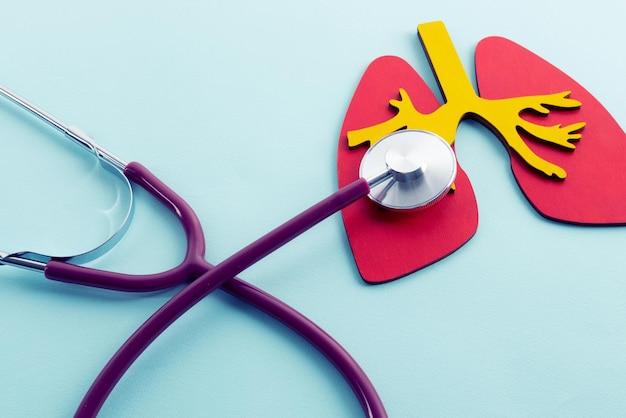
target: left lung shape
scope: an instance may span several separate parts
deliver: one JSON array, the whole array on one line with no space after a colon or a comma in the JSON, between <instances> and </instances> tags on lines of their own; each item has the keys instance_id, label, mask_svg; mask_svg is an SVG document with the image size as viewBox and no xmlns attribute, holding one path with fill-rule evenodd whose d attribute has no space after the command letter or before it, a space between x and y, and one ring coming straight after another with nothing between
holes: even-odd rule
<instances>
[{"instance_id":1,"label":"left lung shape","mask_svg":"<svg viewBox=\"0 0 626 418\"><path fill-rule=\"evenodd\" d=\"M557 68L528 50L509 40L497 37L490 37L481 41L476 48L475 63L479 93L482 98L493 99L571 91L570 97L583 103L579 109L563 111L553 110L546 117L527 113L522 114L525 119L537 124L550 125L566 125L578 122L587 122L574 152L544 143L522 133L524 141L537 155L565 169L567 176L562 182L542 175L522 161L510 149L512 170L523 193L540 214L550 219L577 224L626 224L626 199L623 194L626 184L626 138L622 129L600 102L579 84Z\"/></svg>"}]
</instances>

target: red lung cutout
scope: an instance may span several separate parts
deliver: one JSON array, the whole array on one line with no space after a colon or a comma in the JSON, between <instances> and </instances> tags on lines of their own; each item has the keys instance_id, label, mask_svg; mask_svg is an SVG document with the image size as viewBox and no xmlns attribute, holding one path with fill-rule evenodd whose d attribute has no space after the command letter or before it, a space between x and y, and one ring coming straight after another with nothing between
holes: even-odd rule
<instances>
[{"instance_id":1,"label":"red lung cutout","mask_svg":"<svg viewBox=\"0 0 626 418\"><path fill-rule=\"evenodd\" d=\"M571 97L582 103L581 109L564 111L554 110L546 117L524 114L524 118L534 123L548 125L566 125L578 122L586 122L581 139L577 144L575 151L565 151L538 141L526 135L524 139L533 151L541 157L564 168L568 176L561 182L541 176L515 155L511 156L512 170L519 185L525 195L538 212L550 219L579 224L626 224L626 200L621 193L626 183L626 173L624 161L626 154L626 139L623 131L606 109L583 87L557 68L528 50L509 40L498 37L490 37L481 41L476 48L475 62L478 86L481 98L496 99L528 95L539 95L571 90Z\"/></svg>"},{"instance_id":2,"label":"red lung cutout","mask_svg":"<svg viewBox=\"0 0 626 418\"><path fill-rule=\"evenodd\" d=\"M444 258L466 243L475 233L478 223L478 213L474 192L465 172L458 166L455 192L450 193L434 206L420 211L401 212L382 209L368 199L362 199L344 210L342 214L347 234L357 266L363 279L370 283L381 283L399 278ZM357 178L361 159L366 150L366 146L348 149L346 132L381 123L391 118L396 113L388 104L390 99L399 98L399 88L404 88L412 99L416 109L423 113L430 113L441 105L422 79L410 65L400 58L385 56L377 59L367 68L356 90L348 109L340 135L338 150L338 179L340 188Z\"/></svg>"}]
</instances>

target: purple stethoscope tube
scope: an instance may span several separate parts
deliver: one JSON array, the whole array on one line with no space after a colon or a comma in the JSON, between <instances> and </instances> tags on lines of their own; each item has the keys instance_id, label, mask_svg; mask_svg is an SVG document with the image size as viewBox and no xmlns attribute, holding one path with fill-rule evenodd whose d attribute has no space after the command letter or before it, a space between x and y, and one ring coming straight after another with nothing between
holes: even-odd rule
<instances>
[{"instance_id":1,"label":"purple stethoscope tube","mask_svg":"<svg viewBox=\"0 0 626 418\"><path fill-rule=\"evenodd\" d=\"M97 156L102 165L122 179L132 197L131 181L145 189L176 216L182 225L187 238L187 247L184 259L177 267L161 273L144 275L131 275L83 267L67 262L93 259L116 243L132 214L132 199L121 229L99 247L79 256L63 257L49 256L26 251L12 253L0 252L0 265L8 265L41 272L49 279L65 282L122 291L140 292L164 289L186 282L191 282L154 314L130 337L111 359L96 378L75 413L76 417L95 417L113 388L125 372L154 339L193 305L219 287L275 318L295 331L322 353L342 374L356 395L367 417L387 417L386 413L378 394L370 381L358 364L341 345L309 319L285 303L235 276L243 270L322 220L369 192L368 182L360 179L329 197L216 266L205 261L205 239L198 217L185 201L143 166L137 163L126 163L101 147L79 128L67 125L0 85L0 95L30 112Z\"/></svg>"},{"instance_id":2,"label":"purple stethoscope tube","mask_svg":"<svg viewBox=\"0 0 626 418\"><path fill-rule=\"evenodd\" d=\"M360 179L345 187L259 239L216 266L210 264L204 260L204 236L198 219L188 204L139 163L129 163L124 173L133 181L149 191L178 216L186 232L189 244L184 261L176 268L164 273L145 276L152 289L167 287L192 278L192 282L159 309L126 341L109 361L95 380L74 415L82 418L95 416L118 381L137 358L168 326L203 298L221 286L228 292L249 303L277 319L297 332L327 357L342 374L351 387L368 417L387 417L385 409L374 387L358 364L336 341L307 318L279 300L235 276L253 264L337 211L368 194L369 186L366 180ZM46 272L47 277L60 281L125 290L139 280L139 276L100 271L59 262L50 262Z\"/></svg>"},{"instance_id":3,"label":"purple stethoscope tube","mask_svg":"<svg viewBox=\"0 0 626 418\"><path fill-rule=\"evenodd\" d=\"M94 417L125 372L149 345L172 323L197 303L219 287L279 320L301 335L329 359L342 374L356 395L367 417L382 418L387 416L381 400L372 384L358 364L335 340L304 316L281 301L235 276L241 272L320 222L354 202L368 195L376 203L392 209L413 209L431 206L449 191L456 174L456 159L453 151L446 141L430 132L410 130L396 132L378 141L368 149L361 164L359 178L314 205L215 266L205 261L205 239L198 217L184 200L139 163L127 163L100 147L86 134L77 128L68 126L1 86L0 94L34 114L98 156L107 168L121 177L126 183L132 196L131 182L145 189L178 217L187 238L187 247L184 259L177 267L161 273L142 275L132 275L89 268L67 263L75 259L70 257L57 258L29 252L9 253L0 252L0 263L40 271L49 279L65 282L122 291L152 291L167 288L185 282L191 282L167 302L140 326L119 349L100 372L82 400L75 414L79 418ZM116 241L108 240L102 246L86 254L96 253ZM131 210L124 221L126 225L132 210L132 198L130 201Z\"/></svg>"}]
</instances>

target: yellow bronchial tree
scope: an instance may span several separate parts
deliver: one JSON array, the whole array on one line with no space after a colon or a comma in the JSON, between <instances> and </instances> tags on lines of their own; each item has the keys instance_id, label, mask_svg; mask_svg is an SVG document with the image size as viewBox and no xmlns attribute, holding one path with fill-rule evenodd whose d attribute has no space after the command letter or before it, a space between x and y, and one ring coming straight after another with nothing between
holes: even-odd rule
<instances>
[{"instance_id":1,"label":"yellow bronchial tree","mask_svg":"<svg viewBox=\"0 0 626 418\"><path fill-rule=\"evenodd\" d=\"M498 132L504 141L528 164L547 176L557 179L565 179L567 173L563 168L541 158L530 149L517 131L522 130L536 138L570 150L575 148L574 142L582 138L579 132L586 124L581 122L566 126L557 125L551 126L536 125L519 116L522 112L531 110L547 116L551 108L575 109L582 105L579 101L569 98L570 92L566 91L547 95L525 96L502 99L485 99L477 95L464 69L443 22L433 22L417 26L419 33L442 91L445 103L432 113L423 114L416 110L408 94L404 89L399 89L400 98L388 101L397 111L395 117L376 125L348 132L348 147L355 147L369 142L371 146L384 136L401 129L420 129L435 132L452 144L456 134L457 126L464 117L469 116L476 118Z\"/></svg>"}]
</instances>

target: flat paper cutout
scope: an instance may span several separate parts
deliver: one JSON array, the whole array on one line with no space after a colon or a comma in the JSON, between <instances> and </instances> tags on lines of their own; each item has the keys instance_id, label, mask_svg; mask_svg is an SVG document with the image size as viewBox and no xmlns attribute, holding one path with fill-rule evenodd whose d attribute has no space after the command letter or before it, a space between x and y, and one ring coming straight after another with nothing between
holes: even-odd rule
<instances>
[{"instance_id":1,"label":"flat paper cutout","mask_svg":"<svg viewBox=\"0 0 626 418\"><path fill-rule=\"evenodd\" d=\"M538 212L549 219L578 224L626 224L626 200L620 193L626 183L626 173L624 161L626 154L626 138L622 129L600 102L579 84L557 68L528 50L507 39L489 36L477 45L475 60L478 86L481 96L492 99L544 92L571 91L570 97L582 102L580 109L573 111L552 111L547 118L531 114L524 115L525 119L536 123L569 124L579 121L586 121L582 139L576 143L576 151L564 152L558 148L536 141L526 133L521 133L528 145L537 155L563 168L568 174L563 182L555 182L538 175L512 153L511 162L514 175L523 193Z\"/></svg>"},{"instance_id":2,"label":"flat paper cutout","mask_svg":"<svg viewBox=\"0 0 626 418\"><path fill-rule=\"evenodd\" d=\"M626 180L619 167L626 145L623 131L599 102L570 77L534 54L507 39L492 37L481 41L476 50L476 68L480 97L474 90L443 23L433 22L418 26L418 32L445 101L440 104L418 74L402 59L390 56L378 58L368 67L359 84L347 112L340 135L338 151L338 174L340 187L357 178L361 158L367 146L400 129L420 129L437 133L453 145L458 125L463 118L473 118L491 129L509 151L513 172L526 197L541 214L550 219L581 224L626 224L626 199L621 199L614 189ZM379 283L395 279L438 261L462 246L476 231L478 220L476 201L468 178L459 166L455 191L427 210L408 213L393 212L376 207L372 202L362 200L343 211L344 224L358 268L365 282Z\"/></svg>"}]
</instances>

